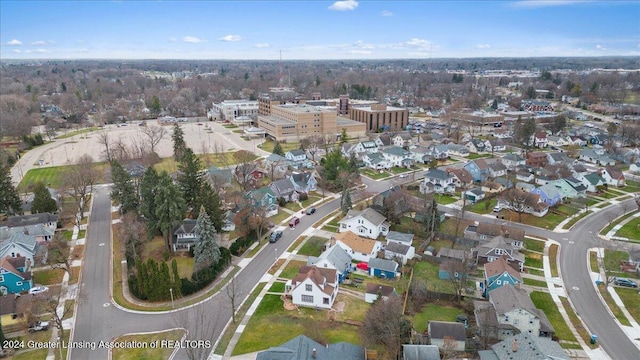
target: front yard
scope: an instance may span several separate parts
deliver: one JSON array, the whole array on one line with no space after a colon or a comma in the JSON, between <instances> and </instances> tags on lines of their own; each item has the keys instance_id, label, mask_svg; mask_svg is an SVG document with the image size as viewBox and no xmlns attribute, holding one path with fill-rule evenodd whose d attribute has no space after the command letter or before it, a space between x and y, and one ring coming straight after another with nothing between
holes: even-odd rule
<instances>
[{"instance_id":1,"label":"front yard","mask_svg":"<svg viewBox=\"0 0 640 360\"><path fill-rule=\"evenodd\" d=\"M615 236L625 237L626 238L633 242L640 242L640 217L636 217L636 218L632 220L627 223L621 228L616 232Z\"/></svg>"},{"instance_id":2,"label":"front yard","mask_svg":"<svg viewBox=\"0 0 640 360\"><path fill-rule=\"evenodd\" d=\"M534 291L530 294L531 299L536 307L542 310L546 315L555 331L555 335L561 340L572 342L577 342L577 340L564 320L550 294L544 292Z\"/></svg>"},{"instance_id":3,"label":"front yard","mask_svg":"<svg viewBox=\"0 0 640 360\"><path fill-rule=\"evenodd\" d=\"M391 176L393 175L388 172L384 171L375 171L371 169L367 168L363 168L359 170L361 174L375 180L385 179Z\"/></svg>"}]
</instances>

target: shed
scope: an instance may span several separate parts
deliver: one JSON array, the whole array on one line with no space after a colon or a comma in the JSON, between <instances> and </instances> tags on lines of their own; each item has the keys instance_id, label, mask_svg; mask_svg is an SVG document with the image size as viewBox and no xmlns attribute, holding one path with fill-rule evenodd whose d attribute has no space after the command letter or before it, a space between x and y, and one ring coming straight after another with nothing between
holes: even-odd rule
<instances>
[{"instance_id":1,"label":"shed","mask_svg":"<svg viewBox=\"0 0 640 360\"><path fill-rule=\"evenodd\" d=\"M442 350L464 351L466 346L466 332L464 324L456 322L429 321L428 330L432 345L437 345Z\"/></svg>"},{"instance_id":2,"label":"shed","mask_svg":"<svg viewBox=\"0 0 640 360\"><path fill-rule=\"evenodd\" d=\"M394 279L396 278L397 271L399 266L397 262L390 260L376 258L372 258L368 263L369 267L369 275L379 277L381 278Z\"/></svg>"}]
</instances>

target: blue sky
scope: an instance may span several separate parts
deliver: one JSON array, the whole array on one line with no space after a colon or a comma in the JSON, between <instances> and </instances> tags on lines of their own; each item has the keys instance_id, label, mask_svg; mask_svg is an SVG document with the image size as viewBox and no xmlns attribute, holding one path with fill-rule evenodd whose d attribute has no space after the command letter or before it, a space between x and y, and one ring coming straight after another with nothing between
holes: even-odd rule
<instances>
[{"instance_id":1,"label":"blue sky","mask_svg":"<svg viewBox=\"0 0 640 360\"><path fill-rule=\"evenodd\" d=\"M284 60L311 59L383 59L464 57L602 56L640 56L640 1L586 1L552 0L498 1L371 1L366 0L328 1L85 1L22 1L0 0L0 59L40 58L63 59L89 58L97 59L278 59L280 51Z\"/></svg>"}]
</instances>

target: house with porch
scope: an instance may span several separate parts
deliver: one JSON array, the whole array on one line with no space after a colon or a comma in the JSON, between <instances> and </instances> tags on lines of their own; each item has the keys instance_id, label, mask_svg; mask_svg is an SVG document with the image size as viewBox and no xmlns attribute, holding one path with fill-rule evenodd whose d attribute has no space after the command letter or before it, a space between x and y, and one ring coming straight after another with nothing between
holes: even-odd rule
<instances>
[{"instance_id":1,"label":"house with porch","mask_svg":"<svg viewBox=\"0 0 640 360\"><path fill-rule=\"evenodd\" d=\"M352 232L358 235L367 237L373 239L377 239L379 236L388 234L390 224L386 221L386 217L380 214L371 208L368 208L362 211L354 209L349 210L345 217L338 222L340 233L347 232Z\"/></svg>"},{"instance_id":2,"label":"house with porch","mask_svg":"<svg viewBox=\"0 0 640 360\"><path fill-rule=\"evenodd\" d=\"M519 333L523 333L541 337L551 337L554 333L554 329L545 314L541 310L536 308L526 290L520 289L512 285L508 285L499 287L489 292L489 299L495 310L499 324L510 325L514 328L512 331L506 331L499 336L500 340Z\"/></svg>"},{"instance_id":3,"label":"house with porch","mask_svg":"<svg viewBox=\"0 0 640 360\"><path fill-rule=\"evenodd\" d=\"M357 154L368 153L377 153L379 149L379 148L378 144L374 141L362 141L355 145L355 147L353 151Z\"/></svg>"},{"instance_id":4,"label":"house with porch","mask_svg":"<svg viewBox=\"0 0 640 360\"><path fill-rule=\"evenodd\" d=\"M420 185L420 192L424 193L428 193L433 192L442 194L445 193L455 193L455 187L453 183L453 176L445 171L435 168L430 170L426 173L424 178Z\"/></svg>"},{"instance_id":5,"label":"house with porch","mask_svg":"<svg viewBox=\"0 0 640 360\"><path fill-rule=\"evenodd\" d=\"M550 206L554 206L561 203L563 198L561 194L556 187L551 183L547 184L539 187L531 191L532 194L540 195L540 200L544 202Z\"/></svg>"},{"instance_id":6,"label":"house with porch","mask_svg":"<svg viewBox=\"0 0 640 360\"><path fill-rule=\"evenodd\" d=\"M0 295L5 296L8 294L18 294L22 292L27 291L32 287L31 263L28 262L27 258L20 256L16 257L6 256L0 260Z\"/></svg>"},{"instance_id":7,"label":"house with porch","mask_svg":"<svg viewBox=\"0 0 640 360\"><path fill-rule=\"evenodd\" d=\"M351 258L353 260L361 262L369 262L370 259L377 257L380 250L382 250L382 243L378 241L361 237L350 231L339 233L334 236L336 244L342 248Z\"/></svg>"},{"instance_id":8,"label":"house with porch","mask_svg":"<svg viewBox=\"0 0 640 360\"><path fill-rule=\"evenodd\" d=\"M461 188L473 183L473 178L467 170L463 168L456 169L452 168L446 168L446 172L452 176L453 176L453 183L456 188Z\"/></svg>"},{"instance_id":9,"label":"house with porch","mask_svg":"<svg viewBox=\"0 0 640 360\"><path fill-rule=\"evenodd\" d=\"M377 170L381 170L390 169L392 166L390 162L384 157L382 153L367 153L362 156L362 160L366 166L372 169Z\"/></svg>"},{"instance_id":10,"label":"house with porch","mask_svg":"<svg viewBox=\"0 0 640 360\"><path fill-rule=\"evenodd\" d=\"M472 175L474 182L481 182L486 181L490 174L490 169L488 163L483 159L478 159L467 162L463 167Z\"/></svg>"},{"instance_id":11,"label":"house with porch","mask_svg":"<svg viewBox=\"0 0 640 360\"><path fill-rule=\"evenodd\" d=\"M409 151L397 146L393 146L384 149L381 151L385 159L391 166L396 167L408 167L412 166L414 162Z\"/></svg>"},{"instance_id":12,"label":"house with porch","mask_svg":"<svg viewBox=\"0 0 640 360\"><path fill-rule=\"evenodd\" d=\"M606 166L605 169L601 170L600 173L601 176L609 186L621 187L625 186L625 177L623 173L620 169L610 166Z\"/></svg>"},{"instance_id":13,"label":"house with porch","mask_svg":"<svg viewBox=\"0 0 640 360\"><path fill-rule=\"evenodd\" d=\"M338 275L336 269L324 268L320 268L316 266L301 266L297 275L285 284L285 294L291 296L292 303L299 306L311 307L318 309L331 309L338 293L339 286Z\"/></svg>"},{"instance_id":14,"label":"house with porch","mask_svg":"<svg viewBox=\"0 0 640 360\"><path fill-rule=\"evenodd\" d=\"M583 176L580 180L585 187L587 192L595 193L598 192L598 188L599 186L603 186L605 184L605 180L599 173L595 172Z\"/></svg>"},{"instance_id":15,"label":"house with porch","mask_svg":"<svg viewBox=\"0 0 640 360\"><path fill-rule=\"evenodd\" d=\"M457 144L453 143L450 143L446 145L448 148L448 156L464 157L468 157L470 154L470 152L468 148L462 145Z\"/></svg>"},{"instance_id":16,"label":"house with porch","mask_svg":"<svg viewBox=\"0 0 640 360\"><path fill-rule=\"evenodd\" d=\"M306 151L299 149L294 149L296 150L291 150L285 153L285 158L291 162L291 167L298 169L307 168L312 168L313 164L307 157Z\"/></svg>"},{"instance_id":17,"label":"house with porch","mask_svg":"<svg viewBox=\"0 0 640 360\"><path fill-rule=\"evenodd\" d=\"M527 182L532 182L534 179L535 178L533 173L531 173L525 170L518 170L516 173L516 179L520 181Z\"/></svg>"},{"instance_id":18,"label":"house with porch","mask_svg":"<svg viewBox=\"0 0 640 360\"><path fill-rule=\"evenodd\" d=\"M512 153L504 155L501 159L501 162L506 166L508 170L513 170L516 168L520 166L524 166L525 164L525 159L521 156L517 154L513 153Z\"/></svg>"},{"instance_id":19,"label":"house with porch","mask_svg":"<svg viewBox=\"0 0 640 360\"><path fill-rule=\"evenodd\" d=\"M283 198L287 202L297 202L299 198L299 194L295 191L294 183L289 179L285 178L280 180L275 181L270 184L269 187L277 198Z\"/></svg>"},{"instance_id":20,"label":"house with porch","mask_svg":"<svg viewBox=\"0 0 640 360\"><path fill-rule=\"evenodd\" d=\"M486 298L489 292L496 289L501 286L511 285L518 286L524 283L520 272L510 266L504 256L502 256L491 262L487 262L484 266L484 279L483 294Z\"/></svg>"},{"instance_id":21,"label":"house with porch","mask_svg":"<svg viewBox=\"0 0 640 360\"><path fill-rule=\"evenodd\" d=\"M4 227L0 229L0 259L4 258L8 256L13 258L20 257L25 257L29 264L35 264L36 260L42 261L46 260L46 246L40 246L40 244L35 237L24 233L18 230Z\"/></svg>"},{"instance_id":22,"label":"house with porch","mask_svg":"<svg viewBox=\"0 0 640 360\"><path fill-rule=\"evenodd\" d=\"M269 217L276 215L278 212L278 208L277 197L271 188L267 186L249 191L244 197L249 201L252 206L258 207L266 212L266 216Z\"/></svg>"},{"instance_id":23,"label":"house with porch","mask_svg":"<svg viewBox=\"0 0 640 360\"><path fill-rule=\"evenodd\" d=\"M486 146L484 141L480 139L471 139L465 146L468 148L471 153L482 154L483 154L487 153Z\"/></svg>"},{"instance_id":24,"label":"house with porch","mask_svg":"<svg viewBox=\"0 0 640 360\"><path fill-rule=\"evenodd\" d=\"M490 177L495 178L508 175L507 174L507 169L505 165L498 161L495 161L489 165L489 171Z\"/></svg>"},{"instance_id":25,"label":"house with porch","mask_svg":"<svg viewBox=\"0 0 640 360\"><path fill-rule=\"evenodd\" d=\"M321 253L319 257L311 256L308 257L307 263L308 267L313 265L319 268L328 268L337 270L339 284L342 283L344 280L353 269L352 262L352 257L341 246L337 246L334 238L326 244L326 249Z\"/></svg>"},{"instance_id":26,"label":"house with porch","mask_svg":"<svg viewBox=\"0 0 640 360\"><path fill-rule=\"evenodd\" d=\"M511 243L511 239L505 238L501 236L497 236L487 242L482 243L476 248L477 256L477 264L484 264L495 261L502 256L507 263L517 271L522 272L524 268L525 257Z\"/></svg>"},{"instance_id":27,"label":"house with porch","mask_svg":"<svg viewBox=\"0 0 640 360\"><path fill-rule=\"evenodd\" d=\"M286 174L285 177L291 181L293 185L295 190L299 193L309 193L317 190L317 181L313 171L307 171L303 172L297 172Z\"/></svg>"},{"instance_id":28,"label":"house with porch","mask_svg":"<svg viewBox=\"0 0 640 360\"><path fill-rule=\"evenodd\" d=\"M195 219L184 219L182 223L175 225L172 234L172 245L173 251L189 251L191 247L195 245L196 239L195 229L196 221Z\"/></svg>"}]
</instances>

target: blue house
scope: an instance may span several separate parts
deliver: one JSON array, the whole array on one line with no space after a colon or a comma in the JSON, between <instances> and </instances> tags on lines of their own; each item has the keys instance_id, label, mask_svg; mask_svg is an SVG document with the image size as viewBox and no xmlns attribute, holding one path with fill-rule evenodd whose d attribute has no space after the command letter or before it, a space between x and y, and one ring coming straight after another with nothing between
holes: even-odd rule
<instances>
[{"instance_id":1,"label":"blue house","mask_svg":"<svg viewBox=\"0 0 640 360\"><path fill-rule=\"evenodd\" d=\"M277 198L275 194L272 189L267 186L252 190L245 195L245 198L249 200L252 206L258 207L266 211L267 216L272 216L278 213L278 209Z\"/></svg>"},{"instance_id":2,"label":"blue house","mask_svg":"<svg viewBox=\"0 0 640 360\"><path fill-rule=\"evenodd\" d=\"M486 297L489 292L502 286L511 284L517 287L524 282L523 281L520 272L515 269L506 261L504 257L499 257L498 259L485 264L485 272L484 291L483 295Z\"/></svg>"},{"instance_id":3,"label":"blue house","mask_svg":"<svg viewBox=\"0 0 640 360\"><path fill-rule=\"evenodd\" d=\"M562 199L562 195L554 185L549 183L531 191L531 193L539 195L541 200L551 206L561 203Z\"/></svg>"},{"instance_id":4,"label":"blue house","mask_svg":"<svg viewBox=\"0 0 640 360\"><path fill-rule=\"evenodd\" d=\"M29 290L32 285L32 279L29 261L24 257L12 257L8 256L0 260L0 294L4 295L7 294L14 294Z\"/></svg>"},{"instance_id":5,"label":"blue house","mask_svg":"<svg viewBox=\"0 0 640 360\"><path fill-rule=\"evenodd\" d=\"M308 266L314 265L319 268L328 268L335 269L338 274L338 282L341 284L347 276L353 269L351 256L340 246L329 243L327 248L319 257L309 256L307 263Z\"/></svg>"},{"instance_id":6,"label":"blue house","mask_svg":"<svg viewBox=\"0 0 640 360\"><path fill-rule=\"evenodd\" d=\"M475 159L477 160L470 161L464 165L464 169L465 169L470 173L473 178L474 182L481 182L486 181L490 174L490 168L486 161L482 159Z\"/></svg>"},{"instance_id":7,"label":"blue house","mask_svg":"<svg viewBox=\"0 0 640 360\"><path fill-rule=\"evenodd\" d=\"M399 266L397 262L390 260L375 258L371 258L368 263L369 269L369 275L388 279L395 279L397 272Z\"/></svg>"}]
</instances>

